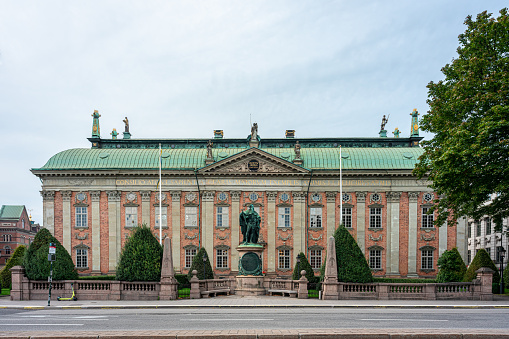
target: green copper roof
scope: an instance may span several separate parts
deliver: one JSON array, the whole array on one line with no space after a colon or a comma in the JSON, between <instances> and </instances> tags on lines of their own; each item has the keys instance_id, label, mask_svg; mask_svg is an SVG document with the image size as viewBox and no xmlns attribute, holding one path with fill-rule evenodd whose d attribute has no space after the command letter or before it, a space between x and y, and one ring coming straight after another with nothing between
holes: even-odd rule
<instances>
[{"instance_id":1,"label":"green copper roof","mask_svg":"<svg viewBox=\"0 0 509 339\"><path fill-rule=\"evenodd\" d=\"M158 169L159 149L71 149L55 154L43 167L33 170L96 170L119 169ZM420 147L404 147L392 148L386 147L376 148L342 148L343 169L406 169L410 170L414 168L418 158L423 152ZM164 169L193 169L205 167L206 148L191 148L189 149L163 149L163 155L162 164ZM330 170L339 168L339 148L303 148L301 150L301 157L304 162L302 167L315 170ZM291 162L296 157L292 148L262 148L261 150ZM246 150L246 148L214 148L212 152L215 160L219 161Z\"/></svg>"},{"instance_id":2,"label":"green copper roof","mask_svg":"<svg viewBox=\"0 0 509 339\"><path fill-rule=\"evenodd\" d=\"M22 214L24 207L23 205L2 205L1 209L0 210L0 219L8 219L19 220Z\"/></svg>"}]
</instances>

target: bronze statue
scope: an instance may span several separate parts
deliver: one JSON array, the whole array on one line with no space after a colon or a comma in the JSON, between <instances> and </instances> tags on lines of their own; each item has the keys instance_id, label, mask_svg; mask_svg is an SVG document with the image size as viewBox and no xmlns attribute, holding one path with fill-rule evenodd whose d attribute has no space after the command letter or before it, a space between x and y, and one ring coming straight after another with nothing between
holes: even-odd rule
<instances>
[{"instance_id":1,"label":"bronze statue","mask_svg":"<svg viewBox=\"0 0 509 339\"><path fill-rule=\"evenodd\" d=\"M294 146L295 155L295 159L300 159L301 151L301 147L298 140L297 142L296 140L295 148Z\"/></svg>"},{"instance_id":2,"label":"bronze statue","mask_svg":"<svg viewBox=\"0 0 509 339\"><path fill-rule=\"evenodd\" d=\"M125 123L125 133L129 133L129 122L127 117L124 117L126 118L122 121Z\"/></svg>"},{"instance_id":3,"label":"bronze statue","mask_svg":"<svg viewBox=\"0 0 509 339\"><path fill-rule=\"evenodd\" d=\"M386 118L384 114L383 116L381 126L381 130L385 130L385 126L388 122L388 119L390 115Z\"/></svg>"},{"instance_id":4,"label":"bronze statue","mask_svg":"<svg viewBox=\"0 0 509 339\"><path fill-rule=\"evenodd\" d=\"M251 140L256 141L257 139L258 127L257 123L254 123L251 129Z\"/></svg>"},{"instance_id":5,"label":"bronze statue","mask_svg":"<svg viewBox=\"0 0 509 339\"><path fill-rule=\"evenodd\" d=\"M239 220L241 228L241 231L243 235L243 244L257 244L259 236L261 219L258 213L254 210L254 206L251 204L247 210L241 212L240 215Z\"/></svg>"},{"instance_id":6,"label":"bronze statue","mask_svg":"<svg viewBox=\"0 0 509 339\"><path fill-rule=\"evenodd\" d=\"M213 158L212 153L212 148L213 144L210 139L207 144L207 157L208 159L212 159Z\"/></svg>"}]
</instances>

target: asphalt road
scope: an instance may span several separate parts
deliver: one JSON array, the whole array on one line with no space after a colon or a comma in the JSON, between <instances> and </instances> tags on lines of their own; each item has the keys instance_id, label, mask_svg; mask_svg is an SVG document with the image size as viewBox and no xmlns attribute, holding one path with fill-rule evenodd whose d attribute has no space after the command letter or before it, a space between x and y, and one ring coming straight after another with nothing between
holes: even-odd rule
<instances>
[{"instance_id":1,"label":"asphalt road","mask_svg":"<svg viewBox=\"0 0 509 339\"><path fill-rule=\"evenodd\" d=\"M0 332L25 331L98 331L173 330L218 330L241 329L311 329L315 328L326 329L347 328L370 329L390 328L413 329L509 329L509 309L431 309L343 308L259 308L201 309L88 309L28 310L0 309Z\"/></svg>"}]
</instances>

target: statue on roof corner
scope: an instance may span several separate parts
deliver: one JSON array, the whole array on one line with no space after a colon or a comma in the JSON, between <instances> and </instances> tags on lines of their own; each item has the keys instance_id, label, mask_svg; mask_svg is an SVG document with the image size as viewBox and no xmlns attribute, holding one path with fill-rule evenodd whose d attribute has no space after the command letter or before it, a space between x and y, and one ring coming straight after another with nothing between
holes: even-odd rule
<instances>
[{"instance_id":1,"label":"statue on roof corner","mask_svg":"<svg viewBox=\"0 0 509 339\"><path fill-rule=\"evenodd\" d=\"M129 122L127 117L124 117L126 118L122 121L125 123L125 133L129 133Z\"/></svg>"},{"instance_id":2,"label":"statue on roof corner","mask_svg":"<svg viewBox=\"0 0 509 339\"><path fill-rule=\"evenodd\" d=\"M384 114L382 119L381 126L381 131L385 130L385 127L388 122L388 120L390 115L386 117Z\"/></svg>"},{"instance_id":3,"label":"statue on roof corner","mask_svg":"<svg viewBox=\"0 0 509 339\"><path fill-rule=\"evenodd\" d=\"M301 147L298 140L297 140L295 145L294 148L295 155L295 159L300 159L301 153Z\"/></svg>"},{"instance_id":4,"label":"statue on roof corner","mask_svg":"<svg viewBox=\"0 0 509 339\"><path fill-rule=\"evenodd\" d=\"M98 110L94 110L94 112L92 115L93 119L92 138L100 138L100 134L99 119L100 115L98 112Z\"/></svg>"},{"instance_id":5,"label":"statue on roof corner","mask_svg":"<svg viewBox=\"0 0 509 339\"><path fill-rule=\"evenodd\" d=\"M114 127L113 130L110 134L111 136L112 134L112 139L116 140L118 135L118 133Z\"/></svg>"},{"instance_id":6,"label":"statue on roof corner","mask_svg":"<svg viewBox=\"0 0 509 339\"><path fill-rule=\"evenodd\" d=\"M400 131L397 126L396 129L391 133L393 133L395 138L399 138L400 132Z\"/></svg>"},{"instance_id":7,"label":"statue on roof corner","mask_svg":"<svg viewBox=\"0 0 509 339\"><path fill-rule=\"evenodd\" d=\"M410 115L412 116L411 127L411 137L418 137L419 135L418 114L419 115L418 111L414 108L411 114Z\"/></svg>"},{"instance_id":8,"label":"statue on roof corner","mask_svg":"<svg viewBox=\"0 0 509 339\"><path fill-rule=\"evenodd\" d=\"M252 127L251 130L251 140L253 141L257 141L258 131L258 126L256 122L255 122Z\"/></svg>"}]
</instances>

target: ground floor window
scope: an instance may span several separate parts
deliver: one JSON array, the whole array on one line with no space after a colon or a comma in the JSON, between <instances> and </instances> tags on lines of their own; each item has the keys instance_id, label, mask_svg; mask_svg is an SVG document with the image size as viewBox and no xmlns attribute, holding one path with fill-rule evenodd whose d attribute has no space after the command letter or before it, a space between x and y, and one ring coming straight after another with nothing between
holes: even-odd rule
<instances>
[{"instance_id":1,"label":"ground floor window","mask_svg":"<svg viewBox=\"0 0 509 339\"><path fill-rule=\"evenodd\" d=\"M228 268L228 250L226 249L217 249L216 252L216 267L219 268Z\"/></svg>"},{"instance_id":2,"label":"ground floor window","mask_svg":"<svg viewBox=\"0 0 509 339\"><path fill-rule=\"evenodd\" d=\"M281 269L290 269L290 250L286 249L282 250L279 250L278 255L278 264L279 262L278 268Z\"/></svg>"},{"instance_id":3,"label":"ground floor window","mask_svg":"<svg viewBox=\"0 0 509 339\"><path fill-rule=\"evenodd\" d=\"M322 264L322 250L318 249L314 250L310 250L310 264L313 269L320 269Z\"/></svg>"},{"instance_id":4,"label":"ground floor window","mask_svg":"<svg viewBox=\"0 0 509 339\"><path fill-rule=\"evenodd\" d=\"M195 249L186 249L185 252L185 262L184 267L186 268L190 268L192 264L193 259L197 252L197 249L193 248Z\"/></svg>"},{"instance_id":5,"label":"ground floor window","mask_svg":"<svg viewBox=\"0 0 509 339\"><path fill-rule=\"evenodd\" d=\"M433 251L431 250L422 250L421 253L421 269L428 270L434 269L433 268Z\"/></svg>"},{"instance_id":6,"label":"ground floor window","mask_svg":"<svg viewBox=\"0 0 509 339\"><path fill-rule=\"evenodd\" d=\"M369 265L371 269L382 269L382 254L380 249L373 249L369 251Z\"/></svg>"},{"instance_id":7,"label":"ground floor window","mask_svg":"<svg viewBox=\"0 0 509 339\"><path fill-rule=\"evenodd\" d=\"M88 250L84 248L79 248L81 249L76 249L76 267L79 268L87 268L88 266Z\"/></svg>"}]
</instances>

